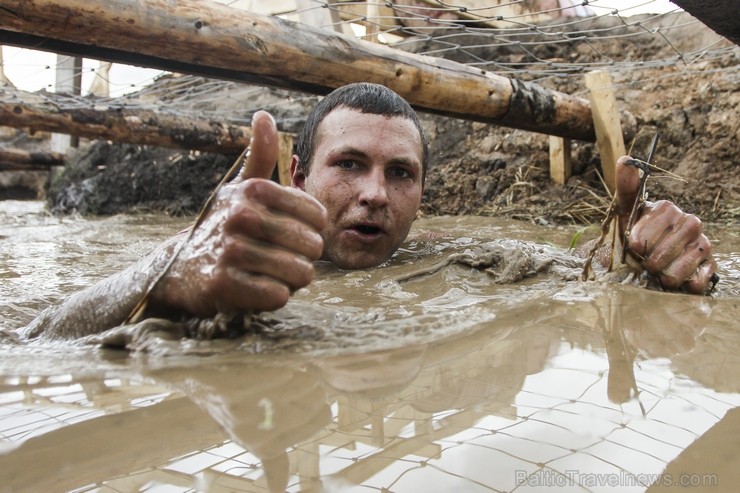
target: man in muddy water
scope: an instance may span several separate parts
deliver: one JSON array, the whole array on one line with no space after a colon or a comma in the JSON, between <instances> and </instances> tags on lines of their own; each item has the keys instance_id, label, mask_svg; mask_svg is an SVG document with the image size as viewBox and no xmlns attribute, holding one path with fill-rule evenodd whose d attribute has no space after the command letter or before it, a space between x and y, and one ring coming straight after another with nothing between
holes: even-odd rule
<instances>
[{"instance_id":1,"label":"man in muddy water","mask_svg":"<svg viewBox=\"0 0 740 493\"><path fill-rule=\"evenodd\" d=\"M250 154L239 176L220 190L204 219L170 265L166 266L188 234L181 232L133 266L73 296L63 304L46 310L21 333L26 337L77 337L120 325L162 272L166 272L149 293L147 315L166 317L190 316L207 317L219 312L275 310L285 305L294 291L309 284L314 276L314 261L323 259L343 269L365 269L386 263L406 238L421 203L428 158L428 144L416 112L399 95L381 85L362 83L341 87L322 99L309 116L297 142L297 152L291 161L292 187L283 187L270 180L278 156L277 131L273 118L266 112L255 113ZM630 235L630 248L642 253L642 267L660 278L664 287L692 293L705 293L716 268L700 221L667 201L646 203ZM638 170L624 157L617 163L618 201L631 207L639 190ZM624 210L620 222L623 228L630 210Z\"/></svg>"}]
</instances>

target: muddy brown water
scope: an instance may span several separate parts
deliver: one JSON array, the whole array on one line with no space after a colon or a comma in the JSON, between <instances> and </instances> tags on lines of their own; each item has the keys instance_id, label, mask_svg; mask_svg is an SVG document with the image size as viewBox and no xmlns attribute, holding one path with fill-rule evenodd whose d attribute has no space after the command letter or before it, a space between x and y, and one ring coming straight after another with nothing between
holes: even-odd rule
<instances>
[{"instance_id":1,"label":"muddy brown water","mask_svg":"<svg viewBox=\"0 0 740 493\"><path fill-rule=\"evenodd\" d=\"M715 244L722 278L717 294L708 298L656 292L619 284L568 280L576 270L563 252L575 228L547 228L489 218L445 217L420 220L413 229L417 237L387 266L363 272L340 272L322 265L316 282L298 293L288 307L267 317L265 329L234 341L182 341L154 344L145 351L126 351L76 345L0 345L0 492L30 491L290 491L481 492L500 491L736 491L740 480L740 239L738 227L707 227ZM119 216L103 219L57 218L46 215L40 203L0 201L0 328L8 330L24 325L42 308L130 263L187 222L162 216ZM464 252L495 253L501 249L526 253L526 266L490 264L491 272L446 260ZM556 259L547 272L512 283L497 282L518 268L526 270L546 258Z\"/></svg>"}]
</instances>

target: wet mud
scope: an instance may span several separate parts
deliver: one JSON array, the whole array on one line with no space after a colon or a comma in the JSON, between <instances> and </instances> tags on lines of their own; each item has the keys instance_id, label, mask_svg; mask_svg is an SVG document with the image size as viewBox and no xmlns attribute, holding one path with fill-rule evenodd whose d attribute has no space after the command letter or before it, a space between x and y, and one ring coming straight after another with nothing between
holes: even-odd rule
<instances>
[{"instance_id":1,"label":"wet mud","mask_svg":"<svg viewBox=\"0 0 740 493\"><path fill-rule=\"evenodd\" d=\"M530 227L519 222L477 217L434 217L416 222L413 238L386 267L349 273L323 265L315 283L298 292L286 308L262 317L263 329L234 339L151 339L147 348L129 351L73 342L30 346L0 341L0 466L4 479L0 491L135 491L160 487L178 491L352 491L370 488L392 491L686 491L682 481L701 491L734 491L738 478L740 414L740 337L736 331L740 310L740 239L736 230L715 230L722 283L711 298L658 292L621 284L571 280L581 269L564 250L575 231L567 228ZM4 203L3 215L13 225L1 228L3 330L27 322L38 309L132 261L186 222L165 216L116 216L104 219L58 218L26 203ZM499 251L519 252L511 263L497 263ZM476 266L467 261L488 258Z\"/></svg>"}]
</instances>

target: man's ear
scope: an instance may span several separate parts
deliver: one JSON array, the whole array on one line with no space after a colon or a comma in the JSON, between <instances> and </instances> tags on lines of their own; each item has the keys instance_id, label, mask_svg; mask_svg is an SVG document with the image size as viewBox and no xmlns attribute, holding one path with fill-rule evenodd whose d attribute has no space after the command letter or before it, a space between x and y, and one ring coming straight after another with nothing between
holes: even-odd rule
<instances>
[{"instance_id":1,"label":"man's ear","mask_svg":"<svg viewBox=\"0 0 740 493\"><path fill-rule=\"evenodd\" d=\"M291 186L305 191L305 187L306 177L305 173L301 169L300 164L300 160L298 156L294 154L292 157L290 166L291 182Z\"/></svg>"}]
</instances>

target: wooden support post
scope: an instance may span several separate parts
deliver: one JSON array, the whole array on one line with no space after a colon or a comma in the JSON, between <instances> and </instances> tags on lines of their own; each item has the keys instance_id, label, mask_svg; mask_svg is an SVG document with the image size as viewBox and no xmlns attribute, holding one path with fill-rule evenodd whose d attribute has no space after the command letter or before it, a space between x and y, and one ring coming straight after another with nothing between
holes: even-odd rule
<instances>
[{"instance_id":1,"label":"wooden support post","mask_svg":"<svg viewBox=\"0 0 740 493\"><path fill-rule=\"evenodd\" d=\"M57 55L57 63L55 75L55 90L57 93L80 94L75 92L76 86L76 70L81 63L80 57L72 57L64 55ZM74 146L76 140L71 134L57 133L53 133L51 137L51 151L63 154L68 152L69 148Z\"/></svg>"},{"instance_id":2,"label":"wooden support post","mask_svg":"<svg viewBox=\"0 0 740 493\"><path fill-rule=\"evenodd\" d=\"M625 154L625 146L620 121L620 117L609 74L604 71L594 71L586 74L585 81L588 88L594 126L605 182L610 192L614 194L616 185L615 176L616 162L619 157Z\"/></svg>"},{"instance_id":3,"label":"wooden support post","mask_svg":"<svg viewBox=\"0 0 740 493\"><path fill-rule=\"evenodd\" d=\"M288 133L281 133L279 135L278 175L280 184L286 186L290 186L291 182L290 166L293 154L293 135Z\"/></svg>"},{"instance_id":4,"label":"wooden support post","mask_svg":"<svg viewBox=\"0 0 740 493\"><path fill-rule=\"evenodd\" d=\"M95 72L94 78L88 91L89 94L100 97L110 97L110 70L112 66L111 62L100 61L98 69Z\"/></svg>"},{"instance_id":5,"label":"wooden support post","mask_svg":"<svg viewBox=\"0 0 740 493\"><path fill-rule=\"evenodd\" d=\"M3 52L3 47L4 46L0 45L0 87L4 86L15 87L11 81L7 77L4 71Z\"/></svg>"},{"instance_id":6,"label":"wooden support post","mask_svg":"<svg viewBox=\"0 0 740 493\"><path fill-rule=\"evenodd\" d=\"M321 451L319 449L319 441L311 440L296 447L295 452L295 461L290 464L296 468L292 473L297 474L300 482L300 487L301 491L321 491L321 483L319 479L321 475L320 464Z\"/></svg>"},{"instance_id":7,"label":"wooden support post","mask_svg":"<svg viewBox=\"0 0 740 493\"><path fill-rule=\"evenodd\" d=\"M379 30L377 20L380 16L380 4L373 2L368 2L366 9L366 16L367 22L365 23L366 33L365 40L377 43L379 40L378 36Z\"/></svg>"},{"instance_id":8,"label":"wooden support post","mask_svg":"<svg viewBox=\"0 0 740 493\"><path fill-rule=\"evenodd\" d=\"M556 183L561 185L566 183L572 174L571 149L571 141L570 139L553 136L549 136L550 173L551 179Z\"/></svg>"}]
</instances>

